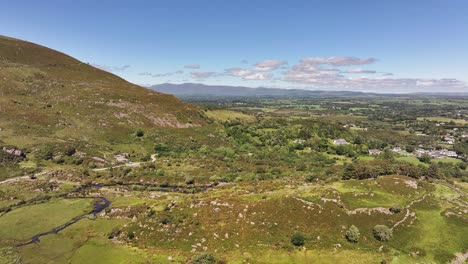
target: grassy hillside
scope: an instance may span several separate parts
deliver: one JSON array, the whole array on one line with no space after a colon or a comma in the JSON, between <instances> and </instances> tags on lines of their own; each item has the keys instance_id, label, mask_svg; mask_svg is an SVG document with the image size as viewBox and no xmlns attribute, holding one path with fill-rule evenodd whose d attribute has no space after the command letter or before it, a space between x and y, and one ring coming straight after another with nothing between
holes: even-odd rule
<instances>
[{"instance_id":1,"label":"grassy hillside","mask_svg":"<svg viewBox=\"0 0 468 264\"><path fill-rule=\"evenodd\" d=\"M152 129L164 127L177 128L186 128L200 125L202 121L199 116L196 108L181 102L173 96L151 91L128 82L112 74L93 67L64 54L32 43L0 36L0 118L1 138L4 143L22 147L52 140L79 141L93 143L110 138L117 140L124 138L137 128Z\"/></svg>"},{"instance_id":2,"label":"grassy hillside","mask_svg":"<svg viewBox=\"0 0 468 264\"><path fill-rule=\"evenodd\" d=\"M0 36L0 146L13 146L33 153L42 151L47 148L63 149L63 146L72 144L80 151L103 157L102 150L121 150L116 145L125 145L125 150L141 149L143 145L154 146L143 142L134 142L135 131L142 131L147 134L170 130L172 134L176 130L200 127L204 122L197 108L182 102L173 96L152 91L130 83L110 73L93 67L64 54L48 48L28 42ZM7 173L5 168L1 168L0 173Z\"/></svg>"}]
</instances>

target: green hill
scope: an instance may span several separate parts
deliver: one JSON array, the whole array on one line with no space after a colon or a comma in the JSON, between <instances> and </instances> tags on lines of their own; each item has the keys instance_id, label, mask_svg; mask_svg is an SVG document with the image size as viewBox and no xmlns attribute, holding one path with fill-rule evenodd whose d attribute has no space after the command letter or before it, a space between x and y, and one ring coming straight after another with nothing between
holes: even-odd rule
<instances>
[{"instance_id":1,"label":"green hill","mask_svg":"<svg viewBox=\"0 0 468 264\"><path fill-rule=\"evenodd\" d=\"M164 129L198 127L204 123L197 108L182 102L173 96L152 91L130 83L108 72L96 68L57 51L32 43L16 39L0 36L0 145L11 145L21 148L32 148L46 143L71 142L88 146L128 142L129 135L140 129L146 132L158 129Z\"/></svg>"}]
</instances>

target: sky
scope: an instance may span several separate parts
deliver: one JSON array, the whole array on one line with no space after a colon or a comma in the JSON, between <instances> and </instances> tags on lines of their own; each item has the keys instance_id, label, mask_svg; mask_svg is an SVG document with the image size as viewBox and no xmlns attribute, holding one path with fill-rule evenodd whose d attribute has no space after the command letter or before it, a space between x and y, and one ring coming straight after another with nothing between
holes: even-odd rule
<instances>
[{"instance_id":1,"label":"sky","mask_svg":"<svg viewBox=\"0 0 468 264\"><path fill-rule=\"evenodd\" d=\"M317 90L344 90L394 93L419 92L468 92L468 0L404 0L380 1L348 0L306 1L290 0L279 1L243 0L230 1L212 0L122 1L66 0L16 1L0 0L0 34L33 42L55 49L118 75L131 82L142 85L194 82L198 83L255 87L298 88Z\"/></svg>"}]
</instances>

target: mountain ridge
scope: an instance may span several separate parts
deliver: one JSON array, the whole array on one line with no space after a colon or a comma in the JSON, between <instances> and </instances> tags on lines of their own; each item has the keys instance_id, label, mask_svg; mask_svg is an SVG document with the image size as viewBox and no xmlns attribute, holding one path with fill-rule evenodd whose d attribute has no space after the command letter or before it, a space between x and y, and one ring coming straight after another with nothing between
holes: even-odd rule
<instances>
[{"instance_id":1,"label":"mountain ridge","mask_svg":"<svg viewBox=\"0 0 468 264\"><path fill-rule=\"evenodd\" d=\"M47 141L78 141L91 143L124 139L136 129L151 130L165 128L186 128L203 125L204 121L197 107L184 103L172 95L164 94L130 83L120 77L87 64L61 52L33 43L0 35L0 113L0 129L0 144L8 144L24 147Z\"/></svg>"},{"instance_id":2,"label":"mountain ridge","mask_svg":"<svg viewBox=\"0 0 468 264\"><path fill-rule=\"evenodd\" d=\"M357 96L361 95L384 96L407 95L427 95L456 96L460 95L464 96L468 96L468 93L430 93L432 92L423 93L419 92L415 93L382 93L359 91L346 91L340 90L335 91L319 90L295 89L259 87L232 86L224 85L207 85L199 83L185 83L179 84L164 83L150 86L148 88L156 91L182 97L187 96L241 96L294 96Z\"/></svg>"}]
</instances>

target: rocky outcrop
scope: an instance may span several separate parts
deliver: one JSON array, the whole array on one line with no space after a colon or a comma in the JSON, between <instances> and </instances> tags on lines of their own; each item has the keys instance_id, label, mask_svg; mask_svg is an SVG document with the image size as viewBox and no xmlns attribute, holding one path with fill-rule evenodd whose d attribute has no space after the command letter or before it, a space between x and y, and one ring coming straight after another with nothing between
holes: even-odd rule
<instances>
[{"instance_id":1,"label":"rocky outcrop","mask_svg":"<svg viewBox=\"0 0 468 264\"><path fill-rule=\"evenodd\" d=\"M26 154L22 151L18 149L13 147L14 148L8 147L4 147L3 146L2 151L11 155L13 155L17 157L25 158L26 156Z\"/></svg>"}]
</instances>

